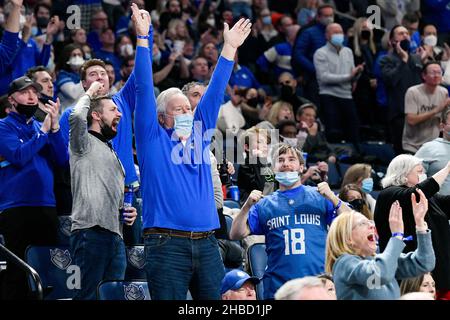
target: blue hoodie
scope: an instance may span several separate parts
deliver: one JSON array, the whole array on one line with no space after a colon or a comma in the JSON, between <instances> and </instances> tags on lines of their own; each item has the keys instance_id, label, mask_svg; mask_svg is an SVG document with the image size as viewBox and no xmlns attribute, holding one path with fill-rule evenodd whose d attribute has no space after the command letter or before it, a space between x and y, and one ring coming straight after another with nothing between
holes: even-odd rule
<instances>
[{"instance_id":1,"label":"blue hoodie","mask_svg":"<svg viewBox=\"0 0 450 320\"><path fill-rule=\"evenodd\" d=\"M55 207L56 203L53 188L53 171L55 165L63 167L68 165L69 155L60 131L53 133L44 133L39 129L41 124L34 119L27 123L25 116L12 112L4 119L0 120L0 153L4 159L0 168L0 211L10 208L28 206L40 206Z\"/></svg>"}]
</instances>

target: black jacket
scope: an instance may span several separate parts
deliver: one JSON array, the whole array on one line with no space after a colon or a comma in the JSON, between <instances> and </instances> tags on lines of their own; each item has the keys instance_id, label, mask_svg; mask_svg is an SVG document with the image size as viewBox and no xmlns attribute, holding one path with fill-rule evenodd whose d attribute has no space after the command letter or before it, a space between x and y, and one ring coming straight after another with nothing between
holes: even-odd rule
<instances>
[{"instance_id":1,"label":"black jacket","mask_svg":"<svg viewBox=\"0 0 450 320\"><path fill-rule=\"evenodd\" d=\"M403 252L409 252L414 251L417 247L414 216L412 211L411 196L416 187L423 191L428 200L428 212L425 217L428 227L432 232L432 241L436 259L436 266L433 275L436 285L437 290L450 290L450 228L449 224L450 214L450 196L443 196L437 193L439 190L439 185L432 177L420 183L415 187L409 188L405 186L391 186L381 191L377 199L374 217L379 238L380 252L384 250L391 236L389 224L389 214L392 203L398 199L402 208L405 236L413 236L414 240L405 242L406 246Z\"/></svg>"}]
</instances>

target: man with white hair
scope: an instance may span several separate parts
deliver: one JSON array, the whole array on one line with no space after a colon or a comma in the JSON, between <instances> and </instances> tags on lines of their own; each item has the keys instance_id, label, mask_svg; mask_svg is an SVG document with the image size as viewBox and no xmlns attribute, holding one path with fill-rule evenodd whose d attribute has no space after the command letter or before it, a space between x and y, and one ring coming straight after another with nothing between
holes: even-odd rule
<instances>
[{"instance_id":1,"label":"man with white hair","mask_svg":"<svg viewBox=\"0 0 450 320\"><path fill-rule=\"evenodd\" d=\"M233 59L239 46L244 42L251 30L249 20L240 19L230 30L226 23L224 29L224 46L210 83L193 114L188 98L178 88L171 88L161 92L156 102L153 93L153 80L148 76L152 71L148 48L149 37L141 30L137 30L136 71L136 94L135 125L137 154L140 167L143 202L143 223L146 252L146 269L151 296L155 300L185 299L189 289L194 299L220 299L220 283L224 275L224 269L216 239L212 230L219 228L219 222L215 207L209 159L209 143L216 124L218 113L233 66ZM149 15L140 15L137 11L137 7L132 5L133 19L142 19L150 22Z\"/></svg>"},{"instance_id":2,"label":"man with white hair","mask_svg":"<svg viewBox=\"0 0 450 320\"><path fill-rule=\"evenodd\" d=\"M307 276L302 278L290 280L280 287L275 294L275 300L333 300L325 288L323 283L319 278L311 276Z\"/></svg>"}]
</instances>

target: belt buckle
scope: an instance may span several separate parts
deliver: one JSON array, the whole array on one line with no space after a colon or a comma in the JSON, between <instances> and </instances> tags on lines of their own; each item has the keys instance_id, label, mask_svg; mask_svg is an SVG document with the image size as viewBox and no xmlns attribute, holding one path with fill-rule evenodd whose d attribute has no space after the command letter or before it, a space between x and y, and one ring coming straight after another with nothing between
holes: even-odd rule
<instances>
[{"instance_id":1,"label":"belt buckle","mask_svg":"<svg viewBox=\"0 0 450 320\"><path fill-rule=\"evenodd\" d=\"M195 240L194 236L194 232L192 231L190 231L190 239L191 239Z\"/></svg>"}]
</instances>

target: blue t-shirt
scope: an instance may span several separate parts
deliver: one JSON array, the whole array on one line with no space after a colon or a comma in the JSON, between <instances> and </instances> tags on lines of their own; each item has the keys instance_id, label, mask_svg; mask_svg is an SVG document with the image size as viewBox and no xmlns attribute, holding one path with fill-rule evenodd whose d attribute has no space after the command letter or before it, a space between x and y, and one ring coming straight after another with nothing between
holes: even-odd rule
<instances>
[{"instance_id":1,"label":"blue t-shirt","mask_svg":"<svg viewBox=\"0 0 450 320\"><path fill-rule=\"evenodd\" d=\"M272 299L276 291L286 282L292 279L316 275L324 272L325 256L325 248L327 232L327 227L335 216L335 212L333 204L322 196L315 187L301 185L294 189L283 191L277 191L263 199L251 208L248 217L248 222L251 234L266 235L266 250L268 257L267 268L263 278L265 299Z\"/></svg>"}]
</instances>

